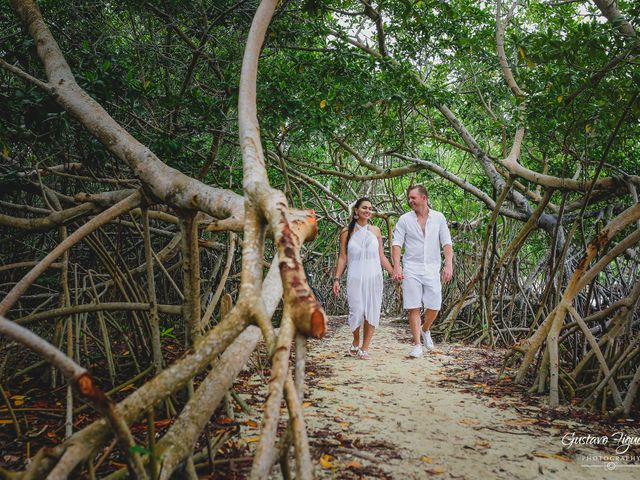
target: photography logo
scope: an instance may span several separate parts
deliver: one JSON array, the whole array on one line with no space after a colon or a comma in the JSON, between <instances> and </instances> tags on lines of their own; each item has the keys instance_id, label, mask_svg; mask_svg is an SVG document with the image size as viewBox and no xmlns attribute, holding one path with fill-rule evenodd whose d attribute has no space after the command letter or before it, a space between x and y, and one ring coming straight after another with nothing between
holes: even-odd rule
<instances>
[{"instance_id":1,"label":"photography logo","mask_svg":"<svg viewBox=\"0 0 640 480\"><path fill-rule=\"evenodd\" d=\"M621 430L610 435L604 435L578 434L575 432L566 433L562 438L562 445L566 447L590 447L596 449L605 450L605 453L582 454L576 457L582 466L588 468L602 468L609 471L625 468L640 468L640 435L636 436L627 434Z\"/></svg>"}]
</instances>

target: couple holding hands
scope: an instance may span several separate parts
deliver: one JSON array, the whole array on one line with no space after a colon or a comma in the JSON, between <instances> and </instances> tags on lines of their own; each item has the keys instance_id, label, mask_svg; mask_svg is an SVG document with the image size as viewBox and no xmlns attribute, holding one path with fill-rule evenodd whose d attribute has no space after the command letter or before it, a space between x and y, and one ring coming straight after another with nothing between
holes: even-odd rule
<instances>
[{"instance_id":1,"label":"couple holding hands","mask_svg":"<svg viewBox=\"0 0 640 480\"><path fill-rule=\"evenodd\" d=\"M392 249L393 266L385 256L379 228L369 224L372 213L372 203L366 198L361 198L355 203L353 216L348 226L340 231L340 252L333 284L333 292L337 297L340 293L340 279L346 267L347 273L347 298L349 306L349 324L354 338L348 353L364 360L369 359L369 348L375 329L379 323L383 290L382 268L386 270L396 282L402 282L403 306L408 312L413 341L413 347L409 356L415 358L421 357L423 353L422 343L428 351L434 348L429 330L442 305L441 282L449 283L453 274L453 253L451 237L444 215L429 208L427 191L423 185L414 185L407 188L407 199L412 211L401 215L394 229ZM421 326L420 309L424 306L424 321ZM444 267L441 272L441 248L444 253ZM362 347L360 347L360 334L361 326L363 331ZM403 245L402 268L400 260Z\"/></svg>"}]
</instances>

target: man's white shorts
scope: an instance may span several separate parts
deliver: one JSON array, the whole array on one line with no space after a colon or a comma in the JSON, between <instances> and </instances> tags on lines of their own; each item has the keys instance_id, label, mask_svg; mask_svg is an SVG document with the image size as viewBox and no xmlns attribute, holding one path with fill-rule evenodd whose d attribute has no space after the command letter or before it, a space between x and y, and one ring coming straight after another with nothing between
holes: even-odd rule
<instances>
[{"instance_id":1,"label":"man's white shorts","mask_svg":"<svg viewBox=\"0 0 640 480\"><path fill-rule=\"evenodd\" d=\"M408 274L406 272L402 283L403 297L403 305L404 309L411 309L424 307L425 309L440 310L442 302L441 283L438 271L435 275L432 273L424 275Z\"/></svg>"}]
</instances>

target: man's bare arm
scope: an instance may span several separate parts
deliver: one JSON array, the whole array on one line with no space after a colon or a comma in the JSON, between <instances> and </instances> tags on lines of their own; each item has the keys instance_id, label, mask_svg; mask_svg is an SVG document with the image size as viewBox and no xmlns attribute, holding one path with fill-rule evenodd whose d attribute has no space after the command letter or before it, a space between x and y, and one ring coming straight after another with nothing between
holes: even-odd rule
<instances>
[{"instance_id":1,"label":"man's bare arm","mask_svg":"<svg viewBox=\"0 0 640 480\"><path fill-rule=\"evenodd\" d=\"M442 274L442 279L444 283L448 283L452 279L453 273L453 250L452 245L448 244L443 247L445 262Z\"/></svg>"},{"instance_id":2,"label":"man's bare arm","mask_svg":"<svg viewBox=\"0 0 640 480\"><path fill-rule=\"evenodd\" d=\"M393 244L392 249L393 273L392 278L396 281L400 281L403 279L403 275L401 265L400 266L401 247Z\"/></svg>"}]
</instances>

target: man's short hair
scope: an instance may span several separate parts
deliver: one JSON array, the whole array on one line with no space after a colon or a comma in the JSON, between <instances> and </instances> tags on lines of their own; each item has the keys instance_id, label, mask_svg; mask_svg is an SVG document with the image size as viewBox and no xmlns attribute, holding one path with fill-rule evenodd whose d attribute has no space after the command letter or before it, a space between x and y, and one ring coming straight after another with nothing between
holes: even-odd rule
<instances>
[{"instance_id":1,"label":"man's short hair","mask_svg":"<svg viewBox=\"0 0 640 480\"><path fill-rule=\"evenodd\" d=\"M406 194L408 198L410 192L417 189L421 195L424 195L427 199L429 198L427 190L423 185L412 185L408 187L406 193Z\"/></svg>"}]
</instances>

